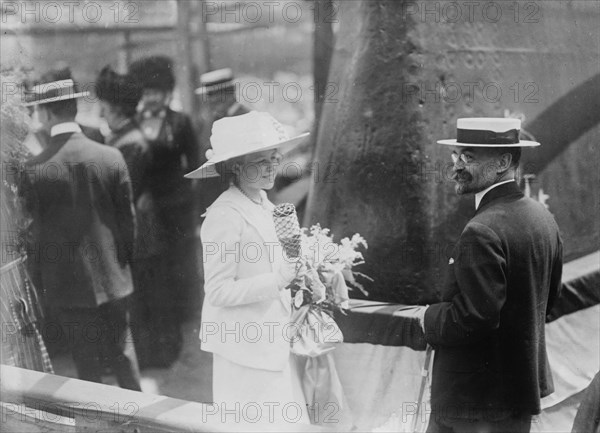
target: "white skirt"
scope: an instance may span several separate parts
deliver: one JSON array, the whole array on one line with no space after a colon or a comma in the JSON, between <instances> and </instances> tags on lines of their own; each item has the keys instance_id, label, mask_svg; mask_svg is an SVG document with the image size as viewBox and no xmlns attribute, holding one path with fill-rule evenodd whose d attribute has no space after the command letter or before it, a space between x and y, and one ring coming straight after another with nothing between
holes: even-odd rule
<instances>
[{"instance_id":1,"label":"white skirt","mask_svg":"<svg viewBox=\"0 0 600 433\"><path fill-rule=\"evenodd\" d=\"M221 422L230 426L237 431L245 424L252 424L261 423L275 426L285 424L291 425L298 424L310 424L306 404L301 385L299 369L294 357L290 354L289 362L283 371L272 371L252 368L235 363L217 354L213 354L213 401L218 408Z\"/></svg>"}]
</instances>

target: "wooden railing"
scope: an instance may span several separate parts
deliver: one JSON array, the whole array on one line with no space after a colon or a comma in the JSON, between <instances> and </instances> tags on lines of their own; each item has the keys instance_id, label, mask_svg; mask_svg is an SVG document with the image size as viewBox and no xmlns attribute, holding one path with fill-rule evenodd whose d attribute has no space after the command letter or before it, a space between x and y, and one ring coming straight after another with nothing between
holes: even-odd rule
<instances>
[{"instance_id":1,"label":"wooden railing","mask_svg":"<svg viewBox=\"0 0 600 433\"><path fill-rule=\"evenodd\" d=\"M216 406L127 390L116 387L2 365L0 371L1 430L7 432L58 432L62 433L77 432L121 432L134 433L157 432L196 432L253 431L310 432L327 431L314 426L298 424L279 425L223 423Z\"/></svg>"}]
</instances>

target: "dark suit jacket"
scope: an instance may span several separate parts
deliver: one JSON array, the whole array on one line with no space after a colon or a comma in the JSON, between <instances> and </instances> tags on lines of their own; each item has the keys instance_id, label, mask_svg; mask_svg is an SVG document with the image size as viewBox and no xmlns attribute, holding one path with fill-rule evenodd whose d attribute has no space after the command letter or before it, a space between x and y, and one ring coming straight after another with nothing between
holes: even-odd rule
<instances>
[{"instance_id":1,"label":"dark suit jacket","mask_svg":"<svg viewBox=\"0 0 600 433\"><path fill-rule=\"evenodd\" d=\"M107 145L117 148L123 156L129 172L133 193L133 201L135 203L144 189L147 188L147 177L148 169L151 159L150 147L143 135L136 122L132 120L117 131L112 131L105 141Z\"/></svg>"},{"instance_id":2,"label":"dark suit jacket","mask_svg":"<svg viewBox=\"0 0 600 433\"><path fill-rule=\"evenodd\" d=\"M425 315L426 340L435 348L431 395L432 409L441 417L479 419L487 417L501 417L509 413L535 414L540 412L540 398L553 392L553 384L545 347L545 317L561 288L562 260L562 244L557 226L551 214L539 203L524 196L514 181L494 188L485 195L475 215L465 227L450 259L448 276L442 295L442 302L429 306Z\"/></svg>"},{"instance_id":3,"label":"dark suit jacket","mask_svg":"<svg viewBox=\"0 0 600 433\"><path fill-rule=\"evenodd\" d=\"M117 131L113 131L107 138L107 144L118 149L123 155L129 171L133 192L133 200L136 213L137 233L134 258L137 260L155 255L164 251L168 234L159 217L156 203L149 186L149 166L152 160L151 149L138 126L136 121L132 120Z\"/></svg>"},{"instance_id":4,"label":"dark suit jacket","mask_svg":"<svg viewBox=\"0 0 600 433\"><path fill-rule=\"evenodd\" d=\"M42 288L50 305L61 307L94 307L108 301L121 298L131 293L133 289L129 264L132 258L132 249L135 233L134 211L131 200L131 186L125 162L119 150L92 141L80 133L67 133L54 136L43 152L27 161L26 170L31 185L28 200L34 220L35 241L29 253L30 259L39 263Z\"/></svg>"}]
</instances>

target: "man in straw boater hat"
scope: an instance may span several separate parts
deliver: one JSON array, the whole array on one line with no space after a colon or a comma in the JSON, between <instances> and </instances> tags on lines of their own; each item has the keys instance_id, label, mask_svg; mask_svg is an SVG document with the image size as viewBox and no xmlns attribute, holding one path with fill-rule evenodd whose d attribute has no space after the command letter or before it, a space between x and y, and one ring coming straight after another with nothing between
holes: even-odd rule
<instances>
[{"instance_id":1,"label":"man in straw boater hat","mask_svg":"<svg viewBox=\"0 0 600 433\"><path fill-rule=\"evenodd\" d=\"M194 92L201 97L203 102L208 102L212 118L212 122L219 120L225 117L232 117L248 113L250 110L240 103L237 99L235 93L235 86L233 73L230 68L224 68L205 73L200 76L200 87Z\"/></svg>"},{"instance_id":2,"label":"man in straw boater hat","mask_svg":"<svg viewBox=\"0 0 600 433\"><path fill-rule=\"evenodd\" d=\"M226 117L232 117L247 114L250 110L240 103L238 101L236 97L236 87L232 70L229 68L224 68L205 73L200 76L200 87L196 89L195 93L199 96L203 107L207 107L203 122L209 127L217 121ZM203 181L201 200L200 207L204 208L214 201L222 192L226 190L229 186L226 182L222 182L218 179L212 179Z\"/></svg>"},{"instance_id":3,"label":"man in straw boater hat","mask_svg":"<svg viewBox=\"0 0 600 433\"><path fill-rule=\"evenodd\" d=\"M453 169L452 176L457 194L475 194L475 214L463 230L448 262L448 275L442 291L442 302L421 308L419 317L423 326L426 340L435 350L431 392L431 414L428 432L530 432L532 415L540 413L540 398L553 393L553 383L545 346L545 316L560 293L562 266L562 242L555 220L542 204L524 196L515 179L522 147L539 146L536 142L519 140L520 120L504 118L464 118L457 121L457 139L437 141L452 150Z\"/></svg>"},{"instance_id":4,"label":"man in straw boater hat","mask_svg":"<svg viewBox=\"0 0 600 433\"><path fill-rule=\"evenodd\" d=\"M150 147L152 157L147 170L148 186L157 207L159 223L168 235L164 253L162 257L165 265L167 283L163 289L168 292L168 303L162 311L169 311L164 320L164 334L168 336L155 354L155 366L168 366L177 359L182 346L183 338L181 332L182 321L199 309L200 301L196 229L198 222L196 211L198 198L194 191L195 184L192 180L184 178L185 174L200 164L198 141L189 115L170 109L172 94L176 84L173 61L167 56L151 56L136 60L130 65L129 74L139 82L143 90L138 119L139 125Z\"/></svg>"},{"instance_id":5,"label":"man in straw boater hat","mask_svg":"<svg viewBox=\"0 0 600 433\"><path fill-rule=\"evenodd\" d=\"M134 290L130 268L135 230L131 183L125 162L119 150L92 141L84 135L75 120L77 113L77 98L88 94L78 90L72 79L46 82L35 86L28 96L28 105L34 106L40 122L50 138L43 151L26 162L26 170L32 187L29 204L32 209L36 235L33 261L39 261L42 289L48 305L64 328L79 378L101 383L103 368L100 358L100 347L105 348L111 365L121 387L140 391L139 370L130 330L128 298Z\"/></svg>"},{"instance_id":6,"label":"man in straw boater hat","mask_svg":"<svg viewBox=\"0 0 600 433\"><path fill-rule=\"evenodd\" d=\"M29 81L24 84L27 89L33 84L46 83L67 80L73 80L70 68L61 62L53 69L40 77L38 82L30 83ZM34 154L38 154L46 145L49 140L48 133L37 124L26 139L26 145ZM92 140L100 143L104 143L104 137L98 128L78 123L84 135ZM26 105L35 119L34 104L26 103ZM89 92L78 92L80 95L75 95L77 99L85 98ZM29 98L33 93L30 91L25 91Z\"/></svg>"}]
</instances>

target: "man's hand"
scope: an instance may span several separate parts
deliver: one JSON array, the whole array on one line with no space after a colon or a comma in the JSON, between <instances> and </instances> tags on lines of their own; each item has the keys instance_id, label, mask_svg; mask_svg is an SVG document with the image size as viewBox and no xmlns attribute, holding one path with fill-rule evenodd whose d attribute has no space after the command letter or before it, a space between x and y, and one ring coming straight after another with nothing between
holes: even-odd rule
<instances>
[{"instance_id":1,"label":"man's hand","mask_svg":"<svg viewBox=\"0 0 600 433\"><path fill-rule=\"evenodd\" d=\"M404 317L414 318L418 320L420 326L425 334L425 329L424 318L426 310L430 306L416 306L414 307L408 307L398 312L397 314Z\"/></svg>"}]
</instances>

